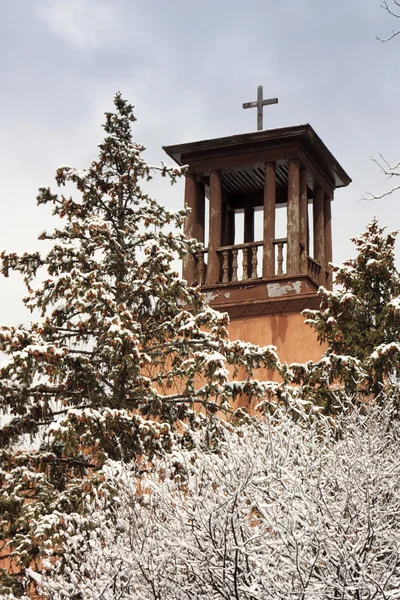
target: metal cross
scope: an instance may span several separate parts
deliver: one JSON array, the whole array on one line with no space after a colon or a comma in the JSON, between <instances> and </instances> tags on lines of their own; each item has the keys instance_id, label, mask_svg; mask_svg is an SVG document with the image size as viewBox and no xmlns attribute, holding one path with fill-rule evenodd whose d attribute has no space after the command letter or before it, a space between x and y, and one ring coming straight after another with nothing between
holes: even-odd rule
<instances>
[{"instance_id":1,"label":"metal cross","mask_svg":"<svg viewBox=\"0 0 400 600\"><path fill-rule=\"evenodd\" d=\"M257 130L263 130L263 107L267 105L274 104L278 103L278 98L263 99L263 86L258 86L257 95L257 101L245 103L243 103L243 109L252 108L257 108Z\"/></svg>"}]
</instances>

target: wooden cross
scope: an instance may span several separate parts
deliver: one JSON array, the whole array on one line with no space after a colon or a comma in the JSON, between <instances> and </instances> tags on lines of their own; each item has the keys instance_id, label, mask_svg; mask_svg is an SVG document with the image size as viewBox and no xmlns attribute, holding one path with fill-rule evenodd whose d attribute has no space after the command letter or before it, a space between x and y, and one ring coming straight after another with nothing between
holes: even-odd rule
<instances>
[{"instance_id":1,"label":"wooden cross","mask_svg":"<svg viewBox=\"0 0 400 600\"><path fill-rule=\"evenodd\" d=\"M243 109L252 108L257 108L257 130L263 130L263 107L267 105L274 104L278 103L278 98L263 99L263 86L258 86L257 95L257 101L245 103L243 103Z\"/></svg>"}]
</instances>

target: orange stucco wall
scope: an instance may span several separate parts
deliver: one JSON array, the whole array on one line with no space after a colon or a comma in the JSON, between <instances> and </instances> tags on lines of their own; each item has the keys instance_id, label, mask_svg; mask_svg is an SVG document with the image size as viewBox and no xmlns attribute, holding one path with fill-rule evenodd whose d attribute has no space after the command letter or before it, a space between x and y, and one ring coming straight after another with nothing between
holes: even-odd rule
<instances>
[{"instance_id":1,"label":"orange stucco wall","mask_svg":"<svg viewBox=\"0 0 400 600\"><path fill-rule=\"evenodd\" d=\"M312 328L304 323L304 316L298 313L289 313L287 314L277 314L232 318L229 327L230 340L239 339L262 346L269 345L276 346L280 361L289 363L296 362L302 363L311 360L316 361L320 359L326 347L319 343L315 332ZM257 379L276 379L271 371L260 370L257 374Z\"/></svg>"}]
</instances>

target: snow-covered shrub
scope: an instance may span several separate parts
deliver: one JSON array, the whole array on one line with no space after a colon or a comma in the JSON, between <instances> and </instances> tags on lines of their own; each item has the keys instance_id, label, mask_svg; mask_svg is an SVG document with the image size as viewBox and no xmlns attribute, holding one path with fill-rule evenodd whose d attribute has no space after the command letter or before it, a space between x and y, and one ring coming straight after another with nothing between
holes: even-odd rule
<instances>
[{"instance_id":1,"label":"snow-covered shrub","mask_svg":"<svg viewBox=\"0 0 400 600\"><path fill-rule=\"evenodd\" d=\"M388 599L400 598L400 425L388 400L384 408L358 406L338 416L336 421L295 404L288 410L278 409L265 420L227 433L218 453L205 452L194 448L157 460L151 470L140 475L119 463L108 463L103 470L112 491L89 501L90 518L69 517L70 536L63 562L42 577L43 588L53 600L76 598L83 600L176 600L203 599L279 600Z\"/></svg>"}]
</instances>

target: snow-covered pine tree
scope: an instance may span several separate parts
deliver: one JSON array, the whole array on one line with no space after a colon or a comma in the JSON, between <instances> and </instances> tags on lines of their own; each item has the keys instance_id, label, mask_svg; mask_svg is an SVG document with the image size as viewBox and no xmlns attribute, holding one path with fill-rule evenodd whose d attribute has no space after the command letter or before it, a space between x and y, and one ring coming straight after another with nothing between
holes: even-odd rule
<instances>
[{"instance_id":1,"label":"snow-covered pine tree","mask_svg":"<svg viewBox=\"0 0 400 600\"><path fill-rule=\"evenodd\" d=\"M303 365L291 365L291 370L294 374L293 382L301 385L301 396L311 398L331 411L341 397L357 395L361 398L385 396L388 392L392 399L397 392L400 366L400 277L395 265L395 251L396 231L385 233L385 228L380 227L374 218L368 225L365 233L352 239L356 247L356 258L345 261L341 266L333 266L336 290L318 289L321 302L319 310L306 310L307 323L315 329L321 342L328 342L328 348L320 362Z\"/></svg>"},{"instance_id":2,"label":"snow-covered pine tree","mask_svg":"<svg viewBox=\"0 0 400 600\"><path fill-rule=\"evenodd\" d=\"M177 443L191 444L191 430L204 426L210 442L219 411L230 412L233 397L239 393L260 396L264 388L251 380L252 369L261 366L274 369L279 364L273 348L262 348L239 342L230 342L227 335L227 316L213 311L204 302L199 289L189 287L174 270L174 260L198 249L198 243L174 232L180 228L187 212L170 212L139 187L157 171L174 182L182 173L181 169L149 166L142 157L143 147L132 140L133 107L116 94L114 113L106 113L105 132L98 159L83 171L65 165L56 171L58 187L72 181L80 195L75 199L54 194L47 188L40 189L37 203L54 205L53 214L62 219L62 226L39 237L53 243L47 254L2 254L2 272L6 277L11 270L22 273L27 287L26 306L42 315L27 327L0 326L0 351L8 356L0 369L0 411L7 416L0 428L1 467L0 540L7 543L1 554L8 554L16 566L23 569L45 553L46 548L61 547L63 514L80 509L81 501L96 480L96 472L107 459L132 461L170 450ZM21 579L3 576L4 588L21 592ZM228 382L238 368L245 374L245 381Z\"/></svg>"}]
</instances>

